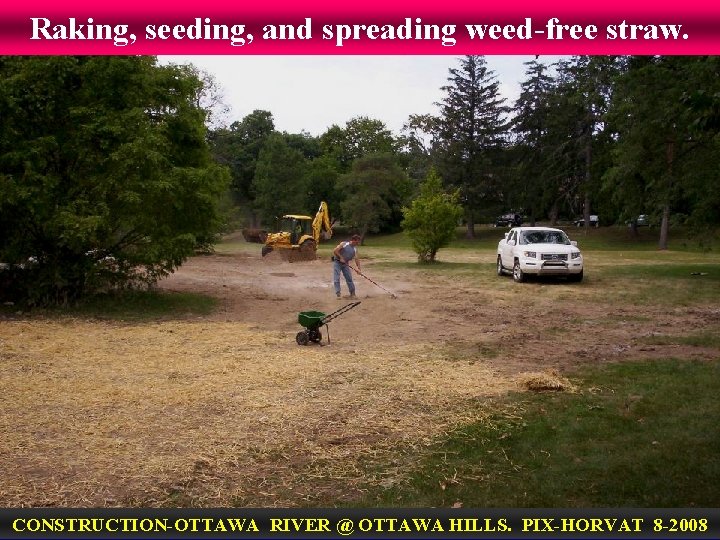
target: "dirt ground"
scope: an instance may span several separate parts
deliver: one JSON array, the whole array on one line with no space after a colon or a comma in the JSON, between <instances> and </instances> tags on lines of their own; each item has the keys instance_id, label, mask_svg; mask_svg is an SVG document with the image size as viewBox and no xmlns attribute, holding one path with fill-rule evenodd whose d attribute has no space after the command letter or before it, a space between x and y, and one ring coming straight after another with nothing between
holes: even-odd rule
<instances>
[{"instance_id":1,"label":"dirt ground","mask_svg":"<svg viewBox=\"0 0 720 540\"><path fill-rule=\"evenodd\" d=\"M517 285L509 277L497 278L497 288L489 289L486 280L474 282L472 277L447 276L434 272L391 270L373 264L373 260L365 262L362 271L368 279L353 273L361 306L334 319L324 332L330 330L330 345L324 333L322 345L340 353L366 347L394 347L413 344L429 344L461 348L471 345L479 350L503 349L498 358L486 353L485 358L496 371L512 376L527 371L563 370L579 363L670 354L689 357L708 352L694 347L643 345L642 338L655 335L675 334L679 328L689 332L720 320L720 309L656 306L620 305L599 301L603 292L591 286L589 292L573 284L556 283ZM238 254L196 257L184 265L181 270L160 284L165 290L202 292L221 299L220 308L209 320L244 322L260 329L273 329L293 335L302 328L297 322L298 312L312 310L330 313L350 302L345 282L341 277L342 299L337 301L333 292L331 262L323 260L289 263L274 255L262 259L250 251ZM473 256L469 262L492 263L492 255ZM521 294L529 292L534 298L523 298ZM444 261L453 258L444 253Z\"/></svg>"},{"instance_id":2,"label":"dirt ground","mask_svg":"<svg viewBox=\"0 0 720 540\"><path fill-rule=\"evenodd\" d=\"M277 258L261 259L258 247L195 257L159 285L163 290L207 293L219 299L218 309L208 316L139 323L17 317L0 320L0 393L5 397L0 416L0 461L5 469L0 480L0 506L284 506L329 505L360 499L368 486L386 486L401 481L418 454L455 425L485 419L487 402L518 389L540 373L572 385L564 376L580 364L658 357L715 358L718 351L679 345L647 345L649 336L678 335L719 326L720 310L714 306L675 307L614 304L620 293L606 294L598 284L514 284L510 278L489 277L472 270L449 275L429 270L390 269L371 257L364 260L363 271L393 295L356 275L360 304L324 327L322 343L299 347L295 342L298 312L312 310L330 313L351 301L335 298L331 282L331 262L324 260L289 264ZM492 254L475 255L467 253L444 254L461 262L484 263L483 269L492 269Z\"/></svg>"}]
</instances>

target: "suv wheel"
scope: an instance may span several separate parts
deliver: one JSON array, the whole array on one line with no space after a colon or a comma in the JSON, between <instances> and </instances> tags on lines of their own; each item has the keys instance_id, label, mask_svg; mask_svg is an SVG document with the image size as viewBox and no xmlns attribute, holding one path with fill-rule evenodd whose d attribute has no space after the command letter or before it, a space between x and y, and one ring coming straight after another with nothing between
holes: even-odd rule
<instances>
[{"instance_id":1,"label":"suv wheel","mask_svg":"<svg viewBox=\"0 0 720 540\"><path fill-rule=\"evenodd\" d=\"M513 277L514 281L520 283L525 281L525 275L522 270L520 266L519 260L516 260L514 264L513 271Z\"/></svg>"},{"instance_id":2,"label":"suv wheel","mask_svg":"<svg viewBox=\"0 0 720 540\"><path fill-rule=\"evenodd\" d=\"M497 260L497 275L499 276L503 276L505 272L502 263L501 257L502 256L498 255Z\"/></svg>"}]
</instances>

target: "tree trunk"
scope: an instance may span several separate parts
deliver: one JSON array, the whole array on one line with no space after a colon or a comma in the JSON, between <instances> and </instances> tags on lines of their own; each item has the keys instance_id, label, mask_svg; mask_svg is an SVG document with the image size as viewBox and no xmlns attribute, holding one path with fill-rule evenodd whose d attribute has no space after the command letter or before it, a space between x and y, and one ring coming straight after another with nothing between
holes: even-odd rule
<instances>
[{"instance_id":1,"label":"tree trunk","mask_svg":"<svg viewBox=\"0 0 720 540\"><path fill-rule=\"evenodd\" d=\"M559 212L557 202L552 204L552 206L549 212L549 218L552 226L553 226L557 225L558 213Z\"/></svg>"},{"instance_id":2,"label":"tree trunk","mask_svg":"<svg viewBox=\"0 0 720 540\"><path fill-rule=\"evenodd\" d=\"M585 154L585 187L584 185L585 196L583 204L583 215L585 234L587 234L590 224L590 186L591 176L592 154L592 135L589 135L586 145Z\"/></svg>"},{"instance_id":3,"label":"tree trunk","mask_svg":"<svg viewBox=\"0 0 720 540\"><path fill-rule=\"evenodd\" d=\"M466 236L465 234L466 239L473 239L475 238L474 229L474 217L472 213L473 212L468 212L467 215L467 225Z\"/></svg>"},{"instance_id":4,"label":"tree trunk","mask_svg":"<svg viewBox=\"0 0 720 540\"><path fill-rule=\"evenodd\" d=\"M360 230L359 233L361 237L360 244L362 246L366 245L363 243L368 232L368 227L367 225L363 225Z\"/></svg>"},{"instance_id":5,"label":"tree trunk","mask_svg":"<svg viewBox=\"0 0 720 540\"><path fill-rule=\"evenodd\" d=\"M660 235L658 249L661 250L668 250L669 225L670 207L667 203L663 209L662 219L661 220Z\"/></svg>"},{"instance_id":6,"label":"tree trunk","mask_svg":"<svg viewBox=\"0 0 720 540\"><path fill-rule=\"evenodd\" d=\"M250 228L261 228L260 218L258 212L251 209L246 210L246 215L250 224Z\"/></svg>"},{"instance_id":7,"label":"tree trunk","mask_svg":"<svg viewBox=\"0 0 720 540\"><path fill-rule=\"evenodd\" d=\"M666 202L663 209L660 231L660 235L658 247L659 250L668 250L669 219L670 211L670 205ZM666 201L670 199L670 191L673 181L674 149L674 141L671 140L667 142L666 156L668 184L666 187L666 192L665 197Z\"/></svg>"},{"instance_id":8,"label":"tree trunk","mask_svg":"<svg viewBox=\"0 0 720 540\"><path fill-rule=\"evenodd\" d=\"M588 230L590 227L590 212L591 200L589 192L586 191L583 206L583 210L584 230L585 228L584 234L588 234Z\"/></svg>"},{"instance_id":9,"label":"tree trunk","mask_svg":"<svg viewBox=\"0 0 720 540\"><path fill-rule=\"evenodd\" d=\"M639 234L637 223L635 219L632 219L630 223L630 233L631 237L635 239L638 238Z\"/></svg>"}]
</instances>

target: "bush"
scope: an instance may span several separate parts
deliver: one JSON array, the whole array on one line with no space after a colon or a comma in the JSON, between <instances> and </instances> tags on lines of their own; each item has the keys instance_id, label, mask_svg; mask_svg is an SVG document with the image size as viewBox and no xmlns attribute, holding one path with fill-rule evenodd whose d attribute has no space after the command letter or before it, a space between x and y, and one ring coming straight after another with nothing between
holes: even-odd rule
<instances>
[{"instance_id":1,"label":"bush","mask_svg":"<svg viewBox=\"0 0 720 540\"><path fill-rule=\"evenodd\" d=\"M434 262L439 249L448 245L454 239L457 225L463 213L462 207L458 204L459 196L457 192L450 194L443 192L441 179L434 170L430 170L427 178L420 187L420 195L413 200L409 208L403 208L403 217L402 226L412 241L413 250L417 253L419 262Z\"/></svg>"}]
</instances>

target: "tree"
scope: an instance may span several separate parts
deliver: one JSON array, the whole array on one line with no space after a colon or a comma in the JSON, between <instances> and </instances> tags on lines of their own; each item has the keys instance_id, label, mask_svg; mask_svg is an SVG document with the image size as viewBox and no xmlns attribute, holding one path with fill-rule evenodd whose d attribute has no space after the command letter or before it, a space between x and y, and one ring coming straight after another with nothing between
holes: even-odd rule
<instances>
[{"instance_id":1,"label":"tree","mask_svg":"<svg viewBox=\"0 0 720 540\"><path fill-rule=\"evenodd\" d=\"M498 198L500 182L498 160L506 143L509 123L504 116L510 111L504 104L505 100L500 96L499 83L494 73L488 69L484 56L467 56L460 60L460 68L450 68L449 84L441 88L447 95L439 105L441 109L435 148L438 159L438 167L444 179L451 185L460 189L467 222L467 238L474 237L474 213L482 204Z\"/></svg>"},{"instance_id":2,"label":"tree","mask_svg":"<svg viewBox=\"0 0 720 540\"><path fill-rule=\"evenodd\" d=\"M402 147L402 156L404 164L410 178L419 185L426 177L433 165L432 138L437 132L438 118L431 115L410 115L407 122L402 126L403 135L400 140Z\"/></svg>"},{"instance_id":3,"label":"tree","mask_svg":"<svg viewBox=\"0 0 720 540\"><path fill-rule=\"evenodd\" d=\"M397 154L399 144L391 132L382 121L361 116L349 120L343 129L336 125L331 126L320 138L320 142L325 154L333 156L337 160L339 171L344 173L349 171L354 161L371 154Z\"/></svg>"},{"instance_id":4,"label":"tree","mask_svg":"<svg viewBox=\"0 0 720 540\"><path fill-rule=\"evenodd\" d=\"M320 201L325 201L328 205L330 213L334 221L340 217L340 203L341 199L337 187L338 180L340 175L337 170L335 161L329 156L321 156L307 163L305 170L305 184L307 187L307 198L305 207L309 208L313 208L317 207Z\"/></svg>"},{"instance_id":5,"label":"tree","mask_svg":"<svg viewBox=\"0 0 720 540\"><path fill-rule=\"evenodd\" d=\"M196 105L203 84L187 68L175 66L159 67L153 57L4 57L0 58L0 250L5 283L0 296L32 305L70 302L97 291L141 283L152 283L176 269L199 246L211 243L222 222L216 204L229 179L226 169L212 163L206 141L205 112Z\"/></svg>"},{"instance_id":6,"label":"tree","mask_svg":"<svg viewBox=\"0 0 720 540\"><path fill-rule=\"evenodd\" d=\"M365 156L354 162L351 172L341 176L338 182L338 188L346 194L341 206L344 224L356 228L363 238L369 232L375 232L392 223L394 216L401 213L402 206L409 195L410 183L407 176L397 164L393 156L386 154Z\"/></svg>"},{"instance_id":7,"label":"tree","mask_svg":"<svg viewBox=\"0 0 720 540\"><path fill-rule=\"evenodd\" d=\"M612 56L579 56L574 58L570 68L573 80L573 91L572 98L579 112L577 123L579 157L582 164L582 179L579 185L578 197L582 199L583 219L587 231L591 210L591 200L600 190L600 184L597 164L602 163L608 154L610 146L610 134L606 127L605 117L608 111L611 99L614 79L617 73L617 59Z\"/></svg>"},{"instance_id":8,"label":"tree","mask_svg":"<svg viewBox=\"0 0 720 540\"><path fill-rule=\"evenodd\" d=\"M202 83L201 91L196 95L195 104L196 107L205 111L206 115L205 125L210 129L219 128L226 124L231 108L225 101L222 89L215 76L209 72L190 64L181 66L181 69L189 70L191 74L199 79Z\"/></svg>"},{"instance_id":9,"label":"tree","mask_svg":"<svg viewBox=\"0 0 720 540\"><path fill-rule=\"evenodd\" d=\"M701 229L720 223L720 191L715 187L717 183L717 172L720 168L720 56L704 57L695 68L715 75L712 81L707 81L703 86L686 89L681 100L688 108L690 124L690 134L697 143L694 174L688 176L685 188L686 194L692 203L688 211L687 222L695 228Z\"/></svg>"},{"instance_id":10,"label":"tree","mask_svg":"<svg viewBox=\"0 0 720 540\"><path fill-rule=\"evenodd\" d=\"M701 88L712 95L720 90L717 59L712 58L659 56L655 57L632 57L625 72L618 79L610 117L617 138L612 167L605 177L608 189L612 189L628 211L633 213L650 209L649 213L661 216L659 249L667 249L671 215L694 215L702 221L713 218L714 211L706 212L701 210L715 191L718 166L717 131L697 131L698 114L683 98Z\"/></svg>"},{"instance_id":11,"label":"tree","mask_svg":"<svg viewBox=\"0 0 720 540\"><path fill-rule=\"evenodd\" d=\"M609 57L575 57L555 64L556 75L546 97L547 116L545 125L541 204L554 224L563 210L575 214L582 210L585 220L589 221L591 197L599 191L599 167L605 164L601 158L608 152L604 141L608 138L602 116L607 108L607 97L609 93L609 66L613 64Z\"/></svg>"},{"instance_id":12,"label":"tree","mask_svg":"<svg viewBox=\"0 0 720 540\"><path fill-rule=\"evenodd\" d=\"M457 224L463 213L462 207L459 203L459 195L457 191L451 194L445 193L442 186L442 181L434 169L431 169L425 181L421 184L419 196L412 201L410 207L404 207L402 227L411 239L413 248L418 255L418 262L435 262L437 253L439 249L448 245L455 236Z\"/></svg>"},{"instance_id":13,"label":"tree","mask_svg":"<svg viewBox=\"0 0 720 540\"><path fill-rule=\"evenodd\" d=\"M285 132L282 133L288 146L300 152L306 160L311 160L315 159L323 155L323 152L318 138L304 131L298 134L292 134Z\"/></svg>"},{"instance_id":14,"label":"tree","mask_svg":"<svg viewBox=\"0 0 720 540\"><path fill-rule=\"evenodd\" d=\"M228 166L232 175L231 188L234 202L248 211L251 225L258 226L257 217L252 213L255 196L253 186L259 154L271 134L275 132L273 116L271 112L262 110L255 110L240 121L232 123L229 128L214 129L209 135L209 140L214 158L218 163Z\"/></svg>"},{"instance_id":15,"label":"tree","mask_svg":"<svg viewBox=\"0 0 720 540\"><path fill-rule=\"evenodd\" d=\"M253 185L253 189L256 195L255 200L255 206L265 224L273 224L276 218L288 213L292 214L305 213L316 206L307 207L307 189L305 177L305 159L301 152L289 146L285 137L281 134L276 132L269 136L258 157Z\"/></svg>"},{"instance_id":16,"label":"tree","mask_svg":"<svg viewBox=\"0 0 720 540\"><path fill-rule=\"evenodd\" d=\"M521 83L521 93L515 104L515 116L513 120L513 130L515 134L515 149L517 172L516 180L505 193L507 207L515 209L521 208L531 217L531 224L543 211L543 191L550 182L549 175L549 145L548 137L550 118L550 98L553 80L547 73L548 67L536 60L526 63L526 80Z\"/></svg>"}]
</instances>

